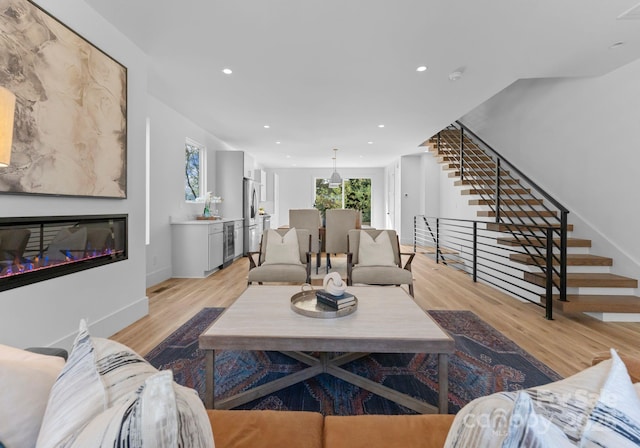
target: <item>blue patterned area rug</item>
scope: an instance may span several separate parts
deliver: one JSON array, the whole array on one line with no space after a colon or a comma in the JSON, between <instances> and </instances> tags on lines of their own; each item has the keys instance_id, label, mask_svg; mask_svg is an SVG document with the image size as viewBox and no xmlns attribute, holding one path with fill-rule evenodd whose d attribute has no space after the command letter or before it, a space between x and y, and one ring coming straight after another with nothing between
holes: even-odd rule
<instances>
[{"instance_id":1,"label":"blue patterned area rug","mask_svg":"<svg viewBox=\"0 0 640 448\"><path fill-rule=\"evenodd\" d=\"M428 312L455 340L455 353L449 358L449 413L456 413L468 402L478 397L501 391L511 391L536 386L560 379L559 375L482 320L470 311L438 311ZM326 415L390 414L409 414L414 412L379 396L326 374L320 375L239 407L237 409L262 409L318 411ZM422 354L372 354L342 366L347 370L437 405L437 356ZM158 369L173 369L175 379L178 383L195 389L204 398L204 353L198 349L198 337L222 312L224 308L204 308L145 356ZM278 352L220 351L216 353L215 383L217 400L229 396L305 368L304 364Z\"/></svg>"}]
</instances>

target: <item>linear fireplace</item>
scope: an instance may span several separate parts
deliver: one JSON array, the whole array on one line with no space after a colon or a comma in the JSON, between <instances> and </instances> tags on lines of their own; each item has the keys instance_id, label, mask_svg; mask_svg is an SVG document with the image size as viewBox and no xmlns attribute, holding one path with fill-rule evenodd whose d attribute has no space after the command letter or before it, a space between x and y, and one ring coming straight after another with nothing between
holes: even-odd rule
<instances>
[{"instance_id":1,"label":"linear fireplace","mask_svg":"<svg viewBox=\"0 0 640 448\"><path fill-rule=\"evenodd\" d=\"M127 214L120 215L96 215L74 216L0 218L0 291L6 290L127 259Z\"/></svg>"}]
</instances>

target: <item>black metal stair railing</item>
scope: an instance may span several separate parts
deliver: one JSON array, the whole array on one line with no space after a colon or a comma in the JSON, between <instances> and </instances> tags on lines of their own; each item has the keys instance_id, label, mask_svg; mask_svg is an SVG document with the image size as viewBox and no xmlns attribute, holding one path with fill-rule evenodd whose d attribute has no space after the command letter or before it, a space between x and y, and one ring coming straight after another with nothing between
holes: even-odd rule
<instances>
[{"instance_id":1,"label":"black metal stair railing","mask_svg":"<svg viewBox=\"0 0 640 448\"><path fill-rule=\"evenodd\" d=\"M566 300L568 210L561 204L463 124L458 121L432 138L435 151L453 169L457 170L456 177L460 178L459 184L468 186L472 195L477 198L472 203L488 207L487 217L494 217L492 221L475 221L490 226L486 228L509 234L520 253L527 254L533 264L543 272L548 274L549 281L559 294L560 300ZM431 223L426 219L425 225L439 227L439 222ZM435 237L435 245L437 249L439 237ZM442 258L442 254L435 252Z\"/></svg>"},{"instance_id":2,"label":"black metal stair railing","mask_svg":"<svg viewBox=\"0 0 640 448\"><path fill-rule=\"evenodd\" d=\"M545 308L545 318L552 319L553 307L552 302L553 292L557 285L554 280L559 274L553 253L554 228L534 225L520 225L520 233L534 235L545 243L545 255L539 264L544 275L544 286L537 286L524 280L524 274L530 271L514 263L511 258L512 254L527 255L519 246L503 246L496 242L501 232L487 228L487 222L470 220L421 216L414 216L414 251L419 253L420 249L433 248L436 261L465 272L472 276L474 282L479 280L504 291L515 297ZM543 294L545 301L540 301ZM437 229L434 234L433 228Z\"/></svg>"}]
</instances>

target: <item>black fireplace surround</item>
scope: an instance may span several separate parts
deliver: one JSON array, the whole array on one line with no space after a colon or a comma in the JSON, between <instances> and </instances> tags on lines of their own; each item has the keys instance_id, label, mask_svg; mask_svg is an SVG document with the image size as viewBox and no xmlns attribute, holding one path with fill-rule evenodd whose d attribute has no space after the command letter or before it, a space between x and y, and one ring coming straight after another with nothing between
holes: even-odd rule
<instances>
[{"instance_id":1,"label":"black fireplace surround","mask_svg":"<svg viewBox=\"0 0 640 448\"><path fill-rule=\"evenodd\" d=\"M7 290L127 259L127 214L101 215L0 218L0 291Z\"/></svg>"}]
</instances>

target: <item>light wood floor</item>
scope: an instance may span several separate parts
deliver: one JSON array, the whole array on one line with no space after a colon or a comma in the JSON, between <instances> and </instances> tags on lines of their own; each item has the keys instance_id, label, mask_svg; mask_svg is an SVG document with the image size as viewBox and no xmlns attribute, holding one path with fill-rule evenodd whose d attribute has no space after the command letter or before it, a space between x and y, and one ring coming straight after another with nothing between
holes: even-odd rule
<instances>
[{"instance_id":1,"label":"light wood floor","mask_svg":"<svg viewBox=\"0 0 640 448\"><path fill-rule=\"evenodd\" d=\"M566 315L555 312L553 321L544 320L544 310L536 305L521 302L480 283L473 283L469 276L428 259L424 254L417 254L413 262L415 300L425 309L470 310L540 360L565 377L573 374L589 365L593 355L613 347L626 354L639 356L640 323L604 323L582 314ZM230 266L204 279L171 279L147 289L150 311L148 315L111 337L129 346L140 354L144 355L191 317L204 307L228 307L245 290L248 260L243 258L236 261Z\"/></svg>"}]
</instances>

